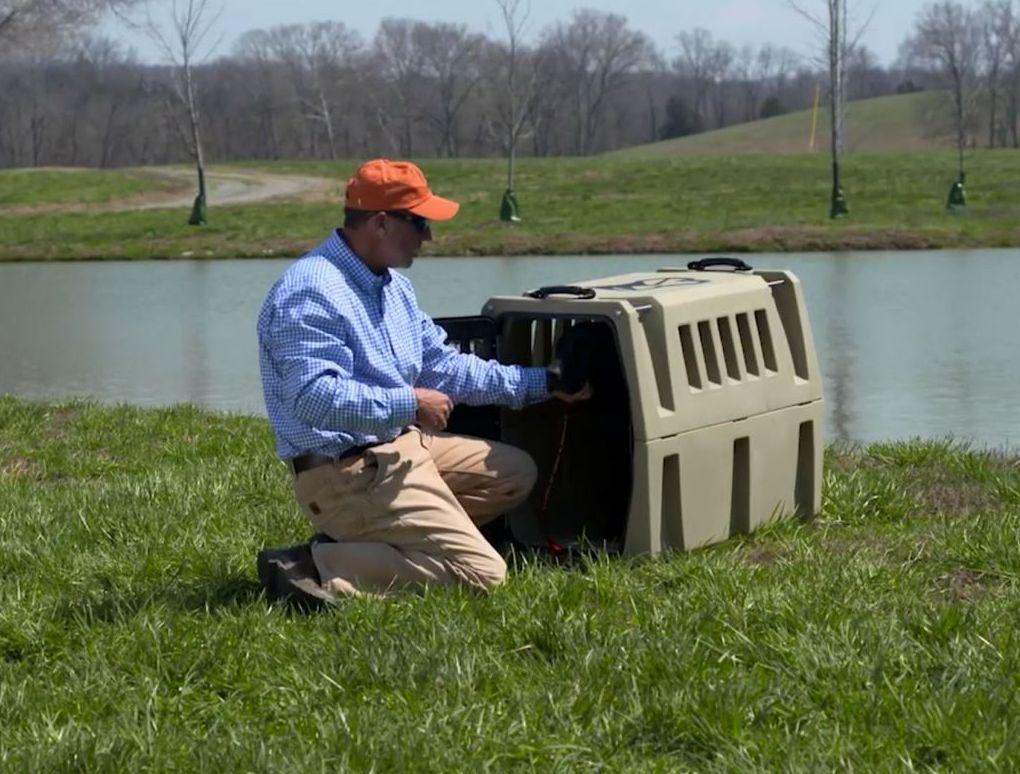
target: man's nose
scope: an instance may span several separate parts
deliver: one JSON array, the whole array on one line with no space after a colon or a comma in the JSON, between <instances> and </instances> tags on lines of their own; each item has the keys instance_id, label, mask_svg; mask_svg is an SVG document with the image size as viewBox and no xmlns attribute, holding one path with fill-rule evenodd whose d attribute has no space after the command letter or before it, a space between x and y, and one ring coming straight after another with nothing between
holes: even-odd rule
<instances>
[{"instance_id":1,"label":"man's nose","mask_svg":"<svg viewBox=\"0 0 1020 774\"><path fill-rule=\"evenodd\" d=\"M432 241L432 236L431 227L428 225L422 233L422 241Z\"/></svg>"}]
</instances>

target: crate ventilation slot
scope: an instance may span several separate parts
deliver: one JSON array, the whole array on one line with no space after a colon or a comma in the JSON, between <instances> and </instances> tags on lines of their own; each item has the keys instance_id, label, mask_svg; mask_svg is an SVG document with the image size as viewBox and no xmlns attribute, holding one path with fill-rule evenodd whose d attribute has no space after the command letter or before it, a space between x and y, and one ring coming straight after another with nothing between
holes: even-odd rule
<instances>
[{"instance_id":1,"label":"crate ventilation slot","mask_svg":"<svg viewBox=\"0 0 1020 774\"><path fill-rule=\"evenodd\" d=\"M737 384L761 376L763 366L765 371L774 374L777 370L775 350L767 314L762 308L753 312L754 320L752 324L750 313L741 313L679 326L680 347L689 387L692 391L700 391L706 387L715 388L730 384Z\"/></svg>"}]
</instances>

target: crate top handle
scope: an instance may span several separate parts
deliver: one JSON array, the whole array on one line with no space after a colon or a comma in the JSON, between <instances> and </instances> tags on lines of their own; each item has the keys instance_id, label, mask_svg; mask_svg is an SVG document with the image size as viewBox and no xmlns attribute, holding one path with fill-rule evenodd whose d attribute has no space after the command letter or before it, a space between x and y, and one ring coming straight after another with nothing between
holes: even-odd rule
<instances>
[{"instance_id":1,"label":"crate top handle","mask_svg":"<svg viewBox=\"0 0 1020 774\"><path fill-rule=\"evenodd\" d=\"M537 299L544 299L551 295L569 295L584 300L595 298L596 294L595 289L569 285L552 285L542 287L538 289L530 291L524 293L525 296Z\"/></svg>"}]
</instances>

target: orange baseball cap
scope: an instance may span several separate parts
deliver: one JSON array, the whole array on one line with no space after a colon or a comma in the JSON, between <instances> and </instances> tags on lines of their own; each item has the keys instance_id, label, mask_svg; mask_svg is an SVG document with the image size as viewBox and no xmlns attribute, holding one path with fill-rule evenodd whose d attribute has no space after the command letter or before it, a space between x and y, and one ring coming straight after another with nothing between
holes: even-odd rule
<instances>
[{"instance_id":1,"label":"orange baseball cap","mask_svg":"<svg viewBox=\"0 0 1020 774\"><path fill-rule=\"evenodd\" d=\"M375 159L363 163L346 183L345 206L351 209L371 211L405 211L431 220L442 221L452 219L459 210L459 203L439 197L432 193L421 170L412 162Z\"/></svg>"}]
</instances>

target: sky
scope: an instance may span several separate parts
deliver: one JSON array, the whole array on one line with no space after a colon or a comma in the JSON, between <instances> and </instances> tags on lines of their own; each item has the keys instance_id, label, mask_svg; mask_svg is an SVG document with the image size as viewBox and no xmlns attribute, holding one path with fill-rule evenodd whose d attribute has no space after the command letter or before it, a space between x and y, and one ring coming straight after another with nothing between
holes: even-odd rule
<instances>
[{"instance_id":1,"label":"sky","mask_svg":"<svg viewBox=\"0 0 1020 774\"><path fill-rule=\"evenodd\" d=\"M681 31L703 26L716 38L738 45L770 43L787 46L803 56L815 54L818 38L808 22L791 9L788 0L549 0L533 0L526 37L536 37L546 24L568 20L574 8L589 7L626 16L631 26L646 33L671 60L677 53L675 35ZM234 41L246 30L321 20L340 20L370 40L382 18L399 17L460 23L494 38L501 36L497 6L493 0L434 0L410 2L406 0L318 0L210 0L223 8L217 26L222 41L213 55L229 53ZM900 42L907 36L919 11L929 0L850 0L850 9L857 9L862 21L874 9L872 20L861 41L887 66L895 60ZM140 34L132 32L119 22L109 21L102 26L102 33L135 50L142 61L159 61L158 50ZM799 0L802 6L823 11L825 0ZM151 9L168 6L171 0L150 0Z\"/></svg>"}]
</instances>

